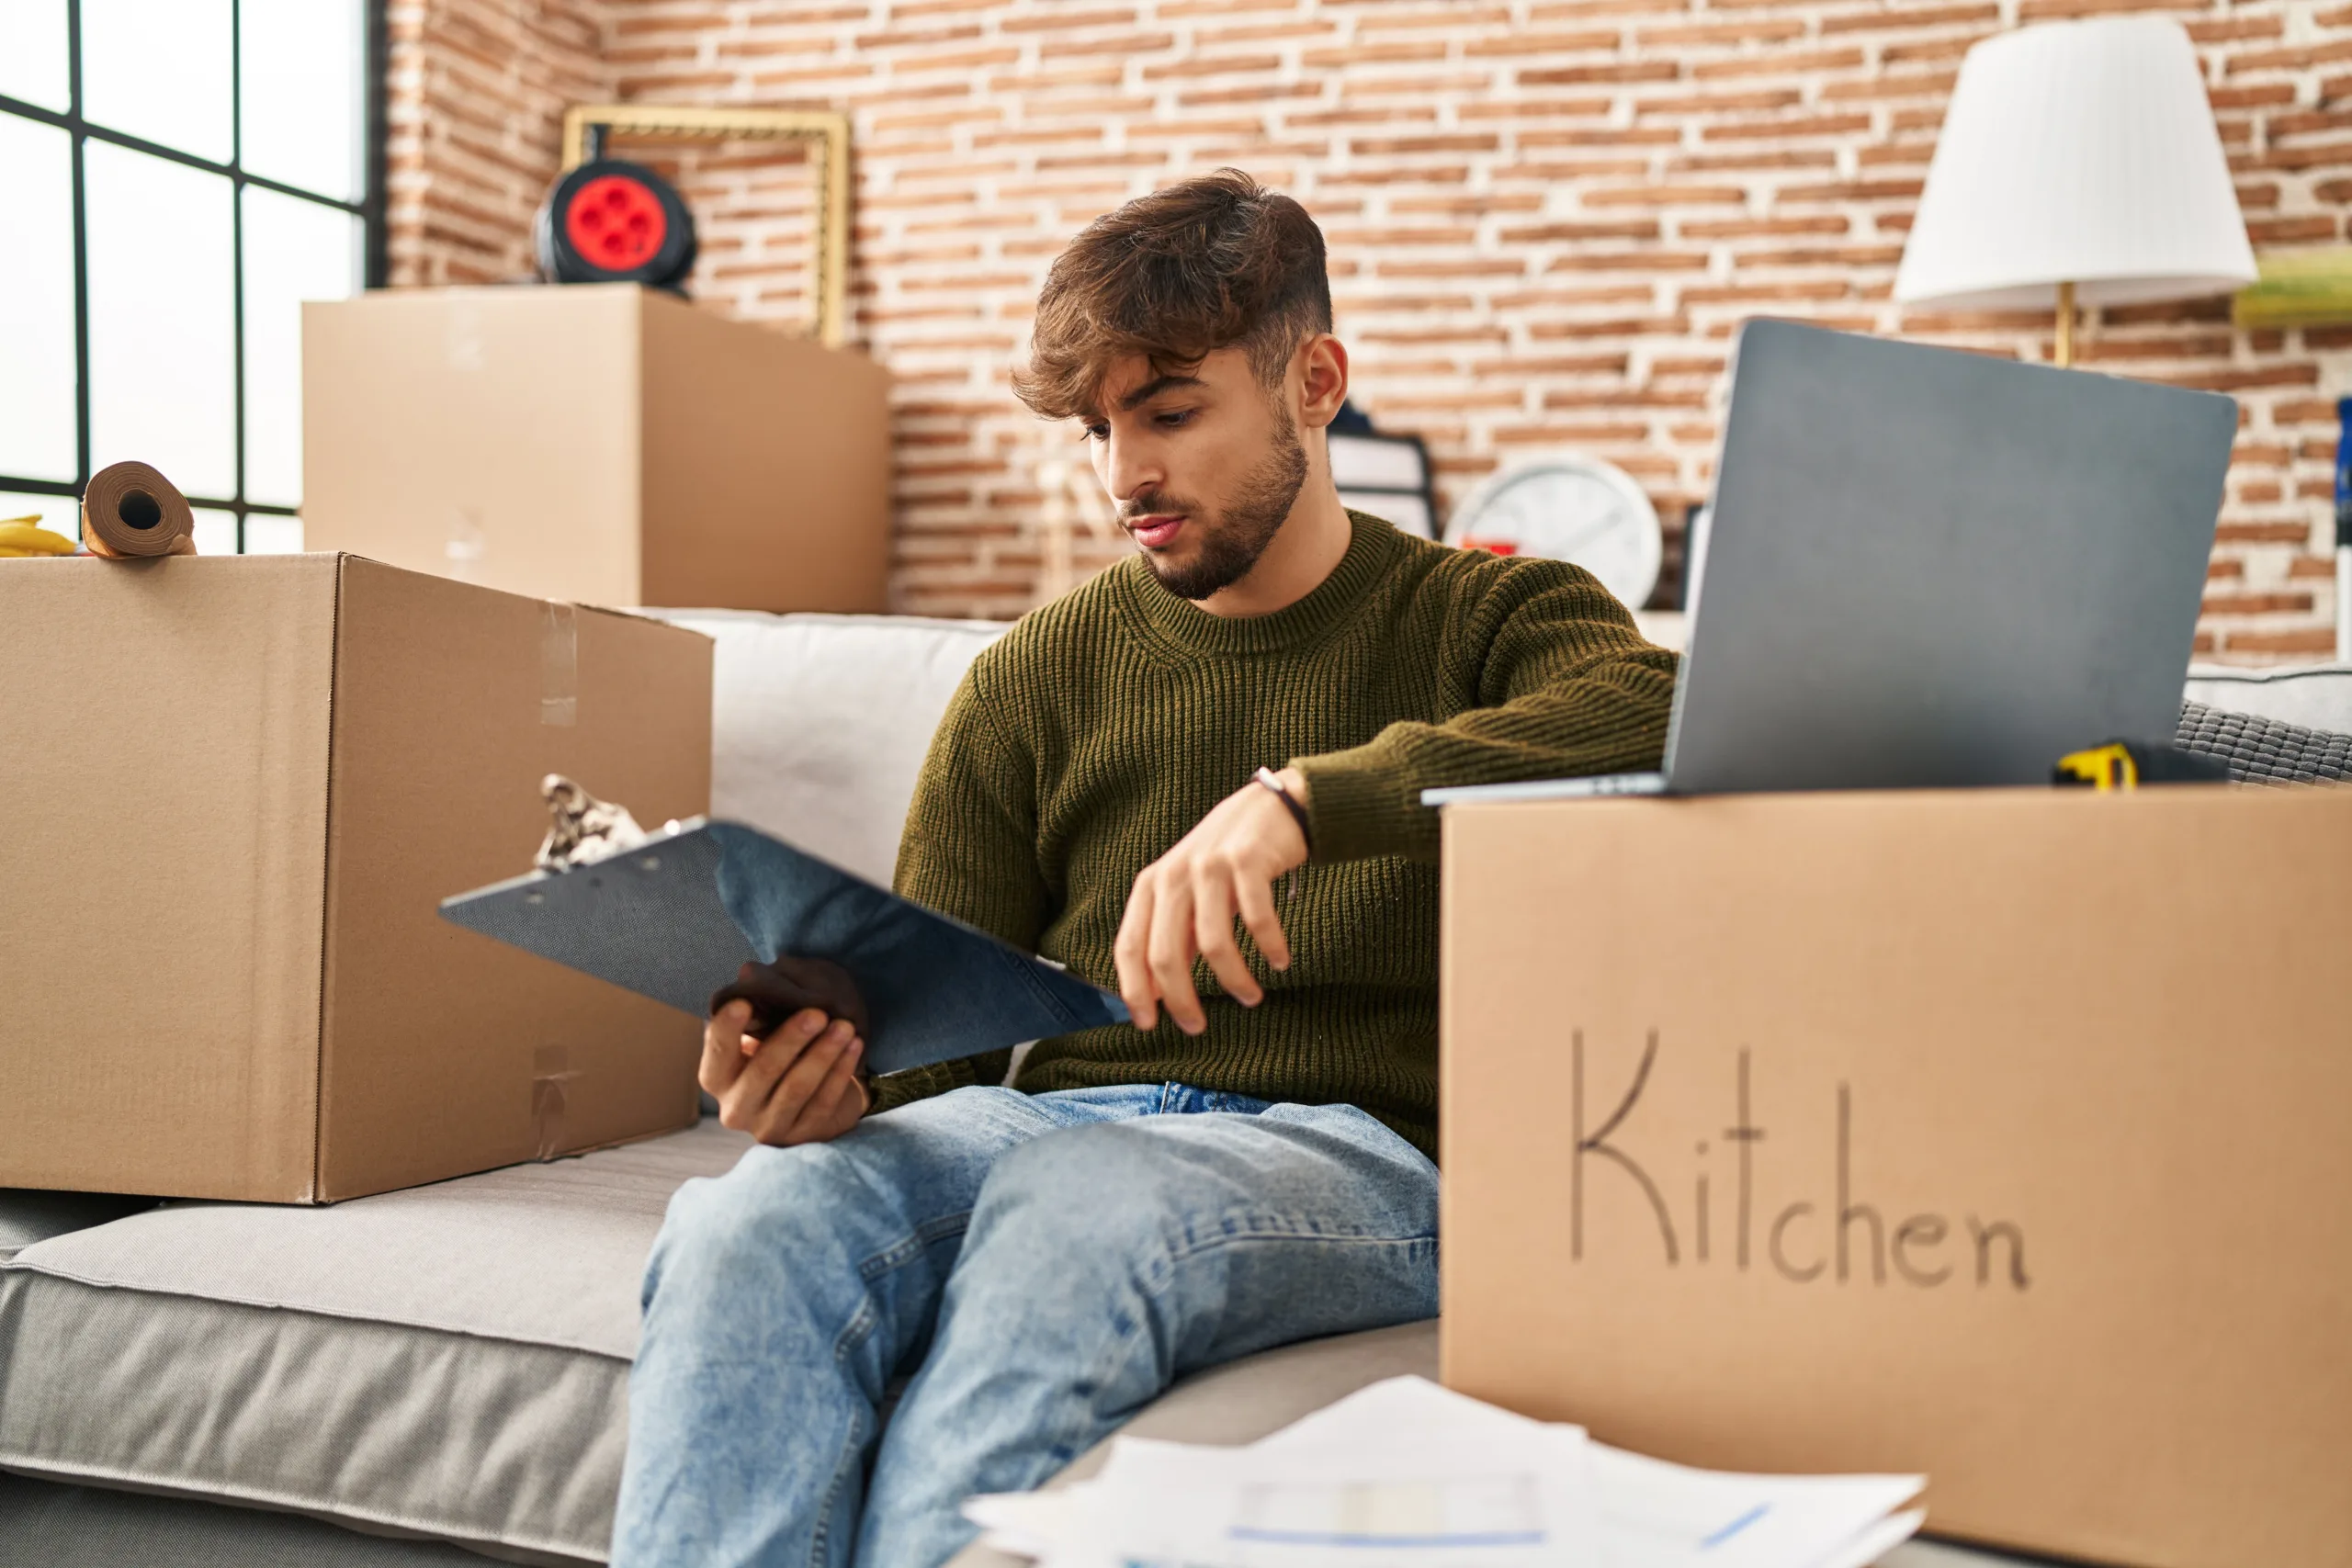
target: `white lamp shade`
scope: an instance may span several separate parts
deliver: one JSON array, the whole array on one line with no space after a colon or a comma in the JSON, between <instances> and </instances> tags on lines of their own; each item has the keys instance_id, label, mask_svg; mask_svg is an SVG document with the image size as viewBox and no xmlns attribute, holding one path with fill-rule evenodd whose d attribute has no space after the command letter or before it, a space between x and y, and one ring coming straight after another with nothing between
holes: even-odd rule
<instances>
[{"instance_id":1,"label":"white lamp shade","mask_svg":"<svg viewBox=\"0 0 2352 1568\"><path fill-rule=\"evenodd\" d=\"M2224 293L2255 280L2256 269L2192 47L2181 25L2167 17L2135 16L2037 26L1983 41L1969 52L1961 70L1895 284L1896 300L1975 309L2050 308L2058 283L2073 281L2086 307Z\"/></svg>"}]
</instances>

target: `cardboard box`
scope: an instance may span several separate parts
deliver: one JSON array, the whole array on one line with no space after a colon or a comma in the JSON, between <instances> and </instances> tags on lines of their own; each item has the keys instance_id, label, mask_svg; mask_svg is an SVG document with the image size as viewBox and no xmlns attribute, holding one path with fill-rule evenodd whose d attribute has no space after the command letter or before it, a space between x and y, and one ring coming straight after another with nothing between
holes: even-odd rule
<instances>
[{"instance_id":1,"label":"cardboard box","mask_svg":"<svg viewBox=\"0 0 2352 1568\"><path fill-rule=\"evenodd\" d=\"M1445 823L1442 1041L1444 1378L1449 1385L1667 1459L1742 1470L1926 1472L1933 1531L2017 1548L2154 1568L2342 1568L2352 1539L2352 790L2197 787L2110 795L2050 790L1576 801L1449 807Z\"/></svg>"},{"instance_id":2,"label":"cardboard box","mask_svg":"<svg viewBox=\"0 0 2352 1568\"><path fill-rule=\"evenodd\" d=\"M865 355L721 316L633 285L390 290L303 307L305 543L521 593L586 603L839 612L886 610L891 479L887 374Z\"/></svg>"},{"instance_id":3,"label":"cardboard box","mask_svg":"<svg viewBox=\"0 0 2352 1568\"><path fill-rule=\"evenodd\" d=\"M712 646L703 636L640 618L497 593L342 555L0 560L0 796L10 809L0 864L0 1185L294 1202L329 1201L654 1134L695 1119L695 1021L440 920L441 897L526 871L547 822L537 782L559 770L656 822L707 809Z\"/></svg>"}]
</instances>

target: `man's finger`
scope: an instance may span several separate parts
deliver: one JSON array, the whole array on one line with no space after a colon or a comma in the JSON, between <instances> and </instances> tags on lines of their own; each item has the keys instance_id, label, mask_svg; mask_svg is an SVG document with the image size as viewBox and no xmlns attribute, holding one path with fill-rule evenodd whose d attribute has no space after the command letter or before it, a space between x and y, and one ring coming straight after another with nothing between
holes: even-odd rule
<instances>
[{"instance_id":1,"label":"man's finger","mask_svg":"<svg viewBox=\"0 0 2352 1568\"><path fill-rule=\"evenodd\" d=\"M855 1035L854 1025L845 1019L833 1020L788 1068L771 1093L766 1109L769 1125L780 1132L791 1126Z\"/></svg>"},{"instance_id":2,"label":"man's finger","mask_svg":"<svg viewBox=\"0 0 2352 1568\"><path fill-rule=\"evenodd\" d=\"M775 1087L827 1023L826 1014L810 1008L794 1015L770 1035L746 1061L729 1095L722 1097L733 1119L726 1122L731 1127L752 1129L759 1119Z\"/></svg>"},{"instance_id":3,"label":"man's finger","mask_svg":"<svg viewBox=\"0 0 2352 1568\"><path fill-rule=\"evenodd\" d=\"M1120 992L1136 1028L1146 1030L1155 1027L1158 1020L1158 991L1151 982L1147 946L1155 898L1152 873L1148 867L1135 882L1114 945L1114 958Z\"/></svg>"},{"instance_id":4,"label":"man's finger","mask_svg":"<svg viewBox=\"0 0 2352 1568\"><path fill-rule=\"evenodd\" d=\"M1215 869L1197 888L1193 911L1193 937L1200 953L1227 993L1246 1006L1256 1006L1263 993L1243 960L1234 935L1233 874L1227 867Z\"/></svg>"},{"instance_id":5,"label":"man's finger","mask_svg":"<svg viewBox=\"0 0 2352 1568\"><path fill-rule=\"evenodd\" d=\"M854 1037L847 1043L784 1135L787 1143L816 1141L835 1136L856 1123L863 1112L864 1091L856 1074L863 1052L863 1041Z\"/></svg>"},{"instance_id":6,"label":"man's finger","mask_svg":"<svg viewBox=\"0 0 2352 1568\"><path fill-rule=\"evenodd\" d=\"M1237 875L1234 882L1241 919L1271 967L1277 971L1287 970L1291 956L1272 894L1272 885L1245 873Z\"/></svg>"},{"instance_id":7,"label":"man's finger","mask_svg":"<svg viewBox=\"0 0 2352 1568\"><path fill-rule=\"evenodd\" d=\"M1198 1034L1205 1026L1204 1017L1192 980L1192 962L1196 951L1193 941L1192 887L1188 879L1181 879L1162 890L1155 901L1147 951L1152 982L1169 1013L1185 1032Z\"/></svg>"},{"instance_id":8,"label":"man's finger","mask_svg":"<svg viewBox=\"0 0 2352 1568\"><path fill-rule=\"evenodd\" d=\"M739 1045L751 1017L749 1003L736 1001L729 1004L707 1021L703 1052L698 1069L699 1087L715 1096L722 1094L740 1076L744 1059Z\"/></svg>"}]
</instances>

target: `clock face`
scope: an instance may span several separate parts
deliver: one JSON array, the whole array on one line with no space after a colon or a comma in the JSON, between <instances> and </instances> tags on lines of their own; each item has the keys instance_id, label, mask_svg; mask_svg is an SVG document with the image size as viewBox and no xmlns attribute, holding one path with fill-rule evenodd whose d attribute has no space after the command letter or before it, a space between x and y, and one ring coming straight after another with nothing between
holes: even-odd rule
<instances>
[{"instance_id":1,"label":"clock face","mask_svg":"<svg viewBox=\"0 0 2352 1568\"><path fill-rule=\"evenodd\" d=\"M1566 560L1587 569L1627 607L1639 608L1655 590L1662 560L1662 536L1655 508L1634 480L1612 465L1586 457L1544 458L1497 473L1466 498L1448 525L1445 542L1461 547Z\"/></svg>"}]
</instances>

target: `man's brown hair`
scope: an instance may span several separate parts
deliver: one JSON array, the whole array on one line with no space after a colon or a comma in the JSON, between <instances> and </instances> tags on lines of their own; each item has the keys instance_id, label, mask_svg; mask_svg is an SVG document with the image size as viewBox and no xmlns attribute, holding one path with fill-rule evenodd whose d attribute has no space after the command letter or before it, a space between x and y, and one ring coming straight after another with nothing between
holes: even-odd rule
<instances>
[{"instance_id":1,"label":"man's brown hair","mask_svg":"<svg viewBox=\"0 0 2352 1568\"><path fill-rule=\"evenodd\" d=\"M1028 363L1012 375L1014 391L1032 411L1046 418L1096 417L1100 384L1114 362L1141 354L1159 374L1186 374L1215 350L1242 345L1263 383L1277 385L1295 347L1307 336L1331 330L1331 310L1322 232L1296 200L1265 188L1239 169L1225 168L1138 197L1090 223L1052 265L1040 298Z\"/></svg>"}]
</instances>

